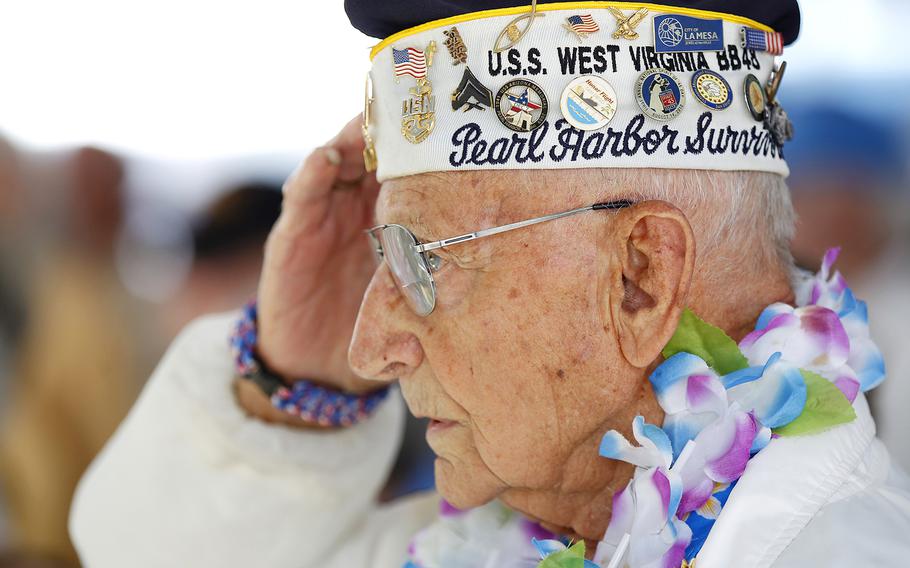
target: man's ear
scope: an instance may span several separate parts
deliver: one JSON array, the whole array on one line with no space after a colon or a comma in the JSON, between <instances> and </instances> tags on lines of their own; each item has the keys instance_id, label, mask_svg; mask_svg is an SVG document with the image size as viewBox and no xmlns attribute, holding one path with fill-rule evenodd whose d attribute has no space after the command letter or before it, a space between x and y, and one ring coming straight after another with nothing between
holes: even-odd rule
<instances>
[{"instance_id":1,"label":"man's ear","mask_svg":"<svg viewBox=\"0 0 910 568\"><path fill-rule=\"evenodd\" d=\"M624 357L631 365L643 369L653 362L674 333L687 297L695 262L695 244L693 232L686 216L677 207L662 201L646 201L619 212L604 244L612 249L603 251L611 261L601 264L601 309L604 320L611 322Z\"/></svg>"}]
</instances>

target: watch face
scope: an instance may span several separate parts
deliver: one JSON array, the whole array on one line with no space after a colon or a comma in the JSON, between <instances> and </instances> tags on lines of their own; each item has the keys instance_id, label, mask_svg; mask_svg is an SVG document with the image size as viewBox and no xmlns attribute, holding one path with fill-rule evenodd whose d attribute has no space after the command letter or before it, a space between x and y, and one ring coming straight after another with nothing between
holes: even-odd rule
<instances>
[{"instance_id":1,"label":"watch face","mask_svg":"<svg viewBox=\"0 0 910 568\"><path fill-rule=\"evenodd\" d=\"M542 89L533 82L522 79L518 79L508 82L499 89L494 104L498 118L506 127L519 132L529 132L539 127L545 122L548 110L548 101Z\"/></svg>"},{"instance_id":2,"label":"watch face","mask_svg":"<svg viewBox=\"0 0 910 568\"><path fill-rule=\"evenodd\" d=\"M280 388L286 384L280 378L265 368L260 361L258 368L250 374L243 377L245 379L256 385L266 396L271 397Z\"/></svg>"}]
</instances>

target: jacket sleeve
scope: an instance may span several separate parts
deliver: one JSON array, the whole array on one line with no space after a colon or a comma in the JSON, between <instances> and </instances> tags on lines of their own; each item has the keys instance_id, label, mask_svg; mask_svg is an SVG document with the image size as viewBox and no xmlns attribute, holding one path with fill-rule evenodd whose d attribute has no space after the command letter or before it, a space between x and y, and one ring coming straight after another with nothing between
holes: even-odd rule
<instances>
[{"instance_id":1,"label":"jacket sleeve","mask_svg":"<svg viewBox=\"0 0 910 568\"><path fill-rule=\"evenodd\" d=\"M400 442L404 408L399 396L390 396L371 419L348 429L306 431L264 423L247 417L235 402L231 384L234 374L228 343L230 327L237 315L206 317L192 324L178 337L161 362L131 412L85 474L75 494L70 517L70 533L86 568L131 568L188 566L199 568L267 566L271 568L313 568L357 528L359 521L373 512L376 495L385 480Z\"/></svg>"}]
</instances>

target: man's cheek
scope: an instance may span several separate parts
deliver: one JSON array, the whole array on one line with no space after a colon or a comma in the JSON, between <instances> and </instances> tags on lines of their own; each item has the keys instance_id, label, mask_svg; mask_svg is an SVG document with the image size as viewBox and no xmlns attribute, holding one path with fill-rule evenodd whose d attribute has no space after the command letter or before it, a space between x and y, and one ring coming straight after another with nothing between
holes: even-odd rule
<instances>
[{"instance_id":1,"label":"man's cheek","mask_svg":"<svg viewBox=\"0 0 910 568\"><path fill-rule=\"evenodd\" d=\"M473 444L465 443L450 449L447 455L441 456L435 462L435 468L436 485L441 495L457 508L470 508L479 506L495 498L507 487L489 468L475 448Z\"/></svg>"},{"instance_id":2,"label":"man's cheek","mask_svg":"<svg viewBox=\"0 0 910 568\"><path fill-rule=\"evenodd\" d=\"M475 426L474 439L477 453L490 471L510 487L519 487L532 488L546 486L556 481L557 470L551 466L561 461L560 448L557 442L555 433L558 429L541 428L540 423L532 417L530 419L507 411Z\"/></svg>"},{"instance_id":3,"label":"man's cheek","mask_svg":"<svg viewBox=\"0 0 910 568\"><path fill-rule=\"evenodd\" d=\"M471 304L473 297L477 292L485 289L480 281L481 274L477 271L463 268L458 266L449 266L439 273L436 279L437 307L452 317L463 317L467 309Z\"/></svg>"}]
</instances>

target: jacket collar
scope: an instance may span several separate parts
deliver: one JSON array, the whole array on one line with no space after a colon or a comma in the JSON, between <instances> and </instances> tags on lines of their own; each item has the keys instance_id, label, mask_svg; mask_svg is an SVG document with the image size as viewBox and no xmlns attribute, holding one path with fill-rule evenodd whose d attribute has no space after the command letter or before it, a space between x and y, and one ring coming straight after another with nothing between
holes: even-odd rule
<instances>
[{"instance_id":1,"label":"jacket collar","mask_svg":"<svg viewBox=\"0 0 910 568\"><path fill-rule=\"evenodd\" d=\"M865 397L860 394L854 402L857 419L819 434L775 439L749 462L745 472L733 490L697 559L698 568L764 568L771 565L822 506L833 500L839 489L847 483L861 462L875 435L875 427Z\"/></svg>"}]
</instances>

